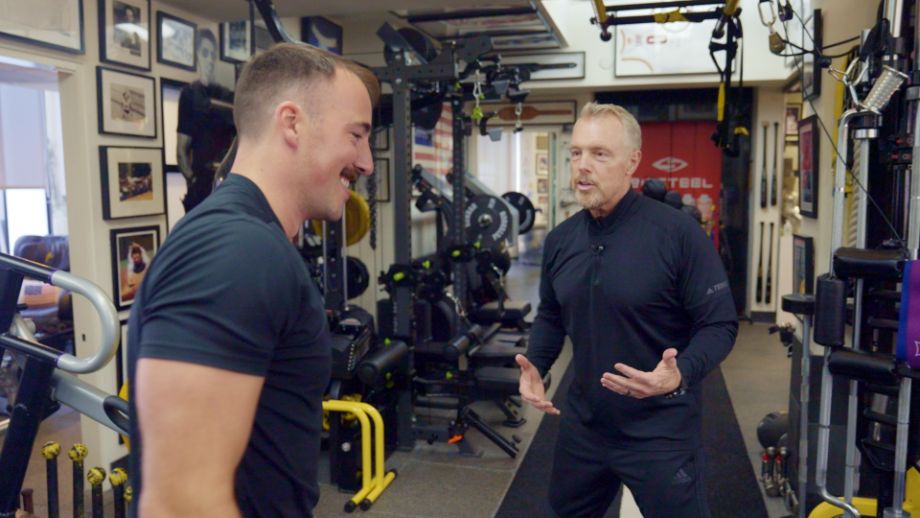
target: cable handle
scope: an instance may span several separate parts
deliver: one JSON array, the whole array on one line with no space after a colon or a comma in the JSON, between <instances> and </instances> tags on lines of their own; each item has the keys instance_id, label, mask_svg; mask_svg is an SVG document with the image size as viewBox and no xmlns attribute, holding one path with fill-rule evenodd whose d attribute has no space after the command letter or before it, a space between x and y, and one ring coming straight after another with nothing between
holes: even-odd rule
<instances>
[{"instance_id":1,"label":"cable handle","mask_svg":"<svg viewBox=\"0 0 920 518\"><path fill-rule=\"evenodd\" d=\"M93 305L99 318L100 326L100 346L94 355L82 359L64 352L56 359L56 366L65 371L77 374L84 374L96 371L103 367L112 359L118 346L120 337L120 326L117 312L111 300L99 286L88 280L65 271L54 269L38 263L7 254L0 253L0 268L64 289L83 296ZM28 354L30 345L24 341L19 341L19 349ZM23 334L25 327L14 322L13 329L18 333ZM42 356L44 348L36 346L34 354ZM31 339L31 335L20 338Z\"/></svg>"}]
</instances>

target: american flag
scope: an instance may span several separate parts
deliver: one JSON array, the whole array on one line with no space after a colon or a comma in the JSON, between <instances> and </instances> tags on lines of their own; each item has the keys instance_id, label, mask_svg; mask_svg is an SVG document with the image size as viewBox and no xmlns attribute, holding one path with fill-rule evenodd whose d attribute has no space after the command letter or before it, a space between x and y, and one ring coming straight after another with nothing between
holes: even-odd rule
<instances>
[{"instance_id":1,"label":"american flag","mask_svg":"<svg viewBox=\"0 0 920 518\"><path fill-rule=\"evenodd\" d=\"M427 130L415 127L413 131L413 145L412 154L413 164L419 164L427 170L437 175L445 175L451 171L453 146L452 133L452 117L450 103L443 103L440 117L434 130Z\"/></svg>"}]
</instances>

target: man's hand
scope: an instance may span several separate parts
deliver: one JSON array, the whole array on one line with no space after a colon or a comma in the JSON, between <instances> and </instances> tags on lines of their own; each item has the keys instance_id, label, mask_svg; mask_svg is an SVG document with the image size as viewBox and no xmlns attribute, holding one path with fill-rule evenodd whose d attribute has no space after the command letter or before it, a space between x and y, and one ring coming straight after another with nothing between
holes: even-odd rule
<instances>
[{"instance_id":1,"label":"man's hand","mask_svg":"<svg viewBox=\"0 0 920 518\"><path fill-rule=\"evenodd\" d=\"M560 415L560 411L553 406L552 402L545 399L545 391L543 381L538 371L529 361L525 356L518 354L515 359L521 370L519 389L522 399L534 407L551 415Z\"/></svg>"},{"instance_id":2,"label":"man's hand","mask_svg":"<svg viewBox=\"0 0 920 518\"><path fill-rule=\"evenodd\" d=\"M676 363L677 350L672 347L663 352L661 360L652 372L644 372L619 362L613 366L620 374L605 372L600 381L604 387L619 394L640 399L660 395L668 394L675 391L680 386L682 377Z\"/></svg>"}]
</instances>

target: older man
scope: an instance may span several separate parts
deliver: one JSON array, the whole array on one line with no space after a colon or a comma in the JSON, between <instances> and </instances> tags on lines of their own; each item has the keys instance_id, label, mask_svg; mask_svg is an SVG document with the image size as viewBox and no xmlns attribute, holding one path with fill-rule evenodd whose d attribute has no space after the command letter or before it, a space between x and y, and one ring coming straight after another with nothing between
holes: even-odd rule
<instances>
[{"instance_id":1,"label":"older man","mask_svg":"<svg viewBox=\"0 0 920 518\"><path fill-rule=\"evenodd\" d=\"M583 210L550 232L545 242L538 313L533 325L527 355L516 357L521 369L520 389L523 400L554 416L561 412L545 399L541 377L558 357L566 335L573 344L574 377L562 415L551 480L550 505L562 517L602 517L623 483L630 488L645 518L709 517L703 482L703 461L700 441L701 379L729 354L737 331L736 314L723 267L710 241L692 219L630 189L630 179L641 160L641 129L631 114L617 105L588 103L574 128L570 147L572 187Z\"/></svg>"}]
</instances>

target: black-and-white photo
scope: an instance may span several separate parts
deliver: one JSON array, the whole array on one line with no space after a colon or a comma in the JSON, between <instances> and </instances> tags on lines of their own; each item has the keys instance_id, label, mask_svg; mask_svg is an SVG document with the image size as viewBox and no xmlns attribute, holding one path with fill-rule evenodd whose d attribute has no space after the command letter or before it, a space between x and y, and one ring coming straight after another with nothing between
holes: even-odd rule
<instances>
[{"instance_id":1,"label":"black-and-white photo","mask_svg":"<svg viewBox=\"0 0 920 518\"><path fill-rule=\"evenodd\" d=\"M99 110L99 133L153 138L157 137L155 79L137 74L97 66L97 99Z\"/></svg>"},{"instance_id":2,"label":"black-and-white photo","mask_svg":"<svg viewBox=\"0 0 920 518\"><path fill-rule=\"evenodd\" d=\"M102 61L146 70L150 70L150 36L151 32L150 13L150 0L99 0L100 56Z\"/></svg>"},{"instance_id":3,"label":"black-and-white photo","mask_svg":"<svg viewBox=\"0 0 920 518\"><path fill-rule=\"evenodd\" d=\"M192 71L196 71L196 39L197 25L193 23L160 11L157 14L157 24L159 36L157 50L157 56L158 62Z\"/></svg>"},{"instance_id":4,"label":"black-and-white photo","mask_svg":"<svg viewBox=\"0 0 920 518\"><path fill-rule=\"evenodd\" d=\"M140 28L139 24L141 15L139 7L115 0L113 3L113 11L112 16L115 21L114 29L115 33L115 39L121 48L125 49L132 55L137 56L141 56L141 41L139 33Z\"/></svg>"},{"instance_id":5,"label":"black-and-white photo","mask_svg":"<svg viewBox=\"0 0 920 518\"><path fill-rule=\"evenodd\" d=\"M113 84L110 90L111 115L113 119L121 120L132 123L144 120L146 116L145 101L145 96L142 90L127 85L119 84Z\"/></svg>"},{"instance_id":6,"label":"black-and-white photo","mask_svg":"<svg viewBox=\"0 0 920 518\"><path fill-rule=\"evenodd\" d=\"M32 44L78 54L84 54L83 13L83 0L44 0L43 4L48 7L39 18L35 16L35 3L16 0L0 0L0 8L2 12L0 19L0 35Z\"/></svg>"}]
</instances>

